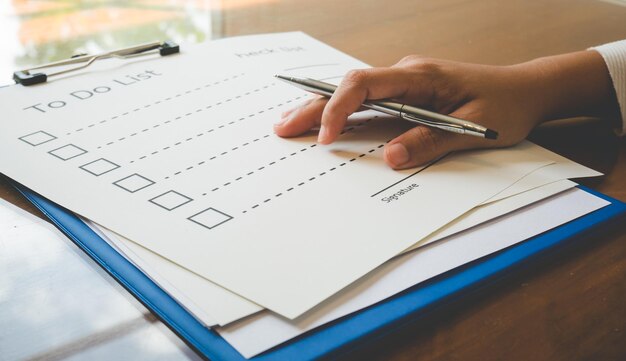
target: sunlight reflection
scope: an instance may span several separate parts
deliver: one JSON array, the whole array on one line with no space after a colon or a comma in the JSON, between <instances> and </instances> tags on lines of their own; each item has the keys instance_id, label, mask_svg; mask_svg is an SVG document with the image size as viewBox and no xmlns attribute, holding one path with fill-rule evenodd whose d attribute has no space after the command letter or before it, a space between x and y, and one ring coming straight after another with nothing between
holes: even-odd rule
<instances>
[{"instance_id":1,"label":"sunlight reflection","mask_svg":"<svg viewBox=\"0 0 626 361\"><path fill-rule=\"evenodd\" d=\"M0 319L3 326L0 330L0 359L20 359L37 354L85 335L105 330L127 321L143 318L144 309L118 286L113 284L104 273L51 225L11 206L2 200L0 207Z\"/></svg>"},{"instance_id":2,"label":"sunlight reflection","mask_svg":"<svg viewBox=\"0 0 626 361\"><path fill-rule=\"evenodd\" d=\"M0 2L0 44L3 50L0 54L0 71L5 72L68 57L79 51L100 52L156 40L170 39L179 42L200 42L221 35L220 31L214 31L222 21L222 11L277 3L277 0L156 0L118 1L107 0L95 1L60 1L44 0L36 1L12 0Z\"/></svg>"}]
</instances>

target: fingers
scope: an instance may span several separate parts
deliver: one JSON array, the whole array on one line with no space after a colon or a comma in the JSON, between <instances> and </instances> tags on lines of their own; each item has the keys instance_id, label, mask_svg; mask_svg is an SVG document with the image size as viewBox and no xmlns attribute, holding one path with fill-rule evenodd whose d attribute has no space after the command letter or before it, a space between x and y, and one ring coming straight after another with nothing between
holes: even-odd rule
<instances>
[{"instance_id":1,"label":"fingers","mask_svg":"<svg viewBox=\"0 0 626 361\"><path fill-rule=\"evenodd\" d=\"M374 68L375 69L358 70L349 72L330 99L317 98L302 106L283 113L283 117L280 122L274 125L274 130L277 135L284 137L291 137L299 135L313 128L321 125L318 141L323 144L328 144L334 141L345 125L348 116L360 109L364 99L378 99L396 97L401 97L408 89L410 85L402 69Z\"/></svg>"},{"instance_id":2,"label":"fingers","mask_svg":"<svg viewBox=\"0 0 626 361\"><path fill-rule=\"evenodd\" d=\"M386 145L384 153L384 159L387 164L395 169L402 169L411 168L428 162L455 150L471 148L475 146L476 140L469 136L454 134L440 130L423 126L417 126L399 136Z\"/></svg>"},{"instance_id":3,"label":"fingers","mask_svg":"<svg viewBox=\"0 0 626 361\"><path fill-rule=\"evenodd\" d=\"M275 131L277 135L285 137L297 136L317 126L321 126L317 141L322 144L329 144L336 140L347 122L347 118L353 113L361 109L362 103L367 99L395 99L399 101L409 100L412 104L426 104L433 99L434 93L432 74L427 71L416 71L415 67L411 68L397 66L389 68L374 68L350 71L346 75L331 98L326 102L322 100L317 100L297 110L285 113L282 121L275 125ZM422 66L426 70L434 67Z\"/></svg>"},{"instance_id":4,"label":"fingers","mask_svg":"<svg viewBox=\"0 0 626 361\"><path fill-rule=\"evenodd\" d=\"M446 134L441 134L441 132L434 129L423 126L417 126L399 136L386 145L384 152L384 159L393 169L402 169L414 167L420 165L438 157L448 152L446 145Z\"/></svg>"},{"instance_id":5,"label":"fingers","mask_svg":"<svg viewBox=\"0 0 626 361\"><path fill-rule=\"evenodd\" d=\"M318 142L322 144L330 144L338 137L346 123L348 116L358 110L363 102L367 99L400 98L410 89L411 83L404 69L396 68L371 68L373 69L356 70L348 72L324 109L321 118L321 124Z\"/></svg>"},{"instance_id":6,"label":"fingers","mask_svg":"<svg viewBox=\"0 0 626 361\"><path fill-rule=\"evenodd\" d=\"M325 105L329 101L325 98L320 98L318 97L307 102L301 106L283 113L281 121L280 121L274 125L274 130L277 135L283 137L292 137L300 135L320 125L321 115Z\"/></svg>"}]
</instances>

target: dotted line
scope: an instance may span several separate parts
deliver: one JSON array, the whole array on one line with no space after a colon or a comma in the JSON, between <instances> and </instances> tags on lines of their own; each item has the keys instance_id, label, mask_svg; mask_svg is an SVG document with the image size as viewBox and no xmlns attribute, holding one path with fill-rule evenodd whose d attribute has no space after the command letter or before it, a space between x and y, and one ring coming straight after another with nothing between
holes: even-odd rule
<instances>
[{"instance_id":1,"label":"dotted line","mask_svg":"<svg viewBox=\"0 0 626 361\"><path fill-rule=\"evenodd\" d=\"M224 82L238 78L244 75L245 73L239 74L200 86L194 89L190 89L170 97L165 98L161 100L156 101L134 109L101 121L90 124L85 127L78 128L73 131L66 133L66 137L74 133L81 132L88 128L92 128L99 125L124 117L128 115L160 104L182 96L187 95L195 91L198 91L202 89L217 85Z\"/></svg>"},{"instance_id":2,"label":"dotted line","mask_svg":"<svg viewBox=\"0 0 626 361\"><path fill-rule=\"evenodd\" d=\"M362 122L351 125L350 127L344 128L340 134L341 135L342 135L351 131L355 129L356 128L363 126L367 124L373 120L378 118L380 116L375 116L373 117L368 119Z\"/></svg>"},{"instance_id":3,"label":"dotted line","mask_svg":"<svg viewBox=\"0 0 626 361\"><path fill-rule=\"evenodd\" d=\"M182 170L177 171L173 175L164 177L165 180L170 179L170 178L191 170L195 168L203 165L210 161L214 160L220 157L230 153L267 138L270 137L270 133L263 136L244 143L238 146L236 146L227 151L224 151L218 154L214 155L207 159L199 162L193 165L189 166Z\"/></svg>"},{"instance_id":4,"label":"dotted line","mask_svg":"<svg viewBox=\"0 0 626 361\"><path fill-rule=\"evenodd\" d=\"M293 186L286 189L282 192L278 193L273 196L266 199L259 203L255 204L248 209L241 212L244 214L255 209L262 205L267 203L274 199L278 198L288 193L293 191L298 188L303 186L308 183L310 183L347 165L374 152L382 147L391 140L387 140L386 142L375 147L371 149L366 152L339 164L338 165L309 178L306 179Z\"/></svg>"},{"instance_id":5,"label":"dotted line","mask_svg":"<svg viewBox=\"0 0 626 361\"><path fill-rule=\"evenodd\" d=\"M317 144L313 144L298 151L293 152L286 156L282 157L263 166L258 167L257 169L246 173L246 174L238 177L231 181L227 182L222 185L218 187L213 188L210 192L215 192L221 188L226 187L238 181L242 180L245 176L250 176L280 162L303 152L310 148L313 148L317 146ZM205 196L209 193L202 193L202 196Z\"/></svg>"},{"instance_id":6,"label":"dotted line","mask_svg":"<svg viewBox=\"0 0 626 361\"><path fill-rule=\"evenodd\" d=\"M275 85L277 83L272 83L247 92L242 95L238 95L232 98L229 98L222 101L199 108L194 111L185 113L172 119L164 121L164 122L152 125L152 126L120 138L115 141L111 141L103 145L98 146L97 149L112 145L126 140L138 135L139 134L144 133L157 128L161 126L181 119L193 115L220 105L225 104L234 100L241 98L268 88Z\"/></svg>"},{"instance_id":7,"label":"dotted line","mask_svg":"<svg viewBox=\"0 0 626 361\"><path fill-rule=\"evenodd\" d=\"M185 139L179 141L173 144L151 152L142 156L135 160L131 160L130 163L134 163L137 161L143 160L147 158L162 152L167 151L176 147L180 145L191 141L199 138L205 135L247 119L252 118L267 111L269 111L302 98L304 95L303 95L287 100L283 103L278 103L277 105L268 107L268 108L249 114L236 120L231 121L192 136Z\"/></svg>"},{"instance_id":8,"label":"dotted line","mask_svg":"<svg viewBox=\"0 0 626 361\"><path fill-rule=\"evenodd\" d=\"M214 192L237 182L241 180L246 176L250 176L294 156L300 154L308 149L313 148L317 146L317 144L313 144L303 148L298 151L289 154L266 164L248 172L243 175L241 175L234 179L225 183L220 186L214 188L209 192ZM340 134L344 134L353 130L356 128L363 126L375 119L379 117L377 115L362 122L353 125L343 130ZM202 197L208 195L208 192L202 193ZM188 170L192 168L191 166Z\"/></svg>"}]
</instances>

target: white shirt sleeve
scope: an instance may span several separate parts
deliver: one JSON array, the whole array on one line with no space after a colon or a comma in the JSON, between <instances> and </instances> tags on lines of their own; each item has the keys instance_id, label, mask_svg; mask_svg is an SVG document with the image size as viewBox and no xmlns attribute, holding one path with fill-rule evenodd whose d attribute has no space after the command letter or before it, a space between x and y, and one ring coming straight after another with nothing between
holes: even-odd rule
<instances>
[{"instance_id":1,"label":"white shirt sleeve","mask_svg":"<svg viewBox=\"0 0 626 361\"><path fill-rule=\"evenodd\" d=\"M607 65L615 90L620 109L622 124L621 128L618 132L622 135L626 135L626 40L623 40L606 44L591 48L599 52L605 61Z\"/></svg>"}]
</instances>

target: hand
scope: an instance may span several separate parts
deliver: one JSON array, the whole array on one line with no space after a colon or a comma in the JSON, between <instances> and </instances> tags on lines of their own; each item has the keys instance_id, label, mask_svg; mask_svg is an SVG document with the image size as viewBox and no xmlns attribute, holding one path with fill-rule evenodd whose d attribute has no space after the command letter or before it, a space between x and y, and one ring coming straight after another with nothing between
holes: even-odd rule
<instances>
[{"instance_id":1,"label":"hand","mask_svg":"<svg viewBox=\"0 0 626 361\"><path fill-rule=\"evenodd\" d=\"M543 121L575 112L592 113L606 103L612 91L610 79L602 58L594 50L535 60L514 66L496 66L469 64L412 56L406 57L392 67L355 70L347 73L331 99L316 98L297 108L283 114L283 119L273 127L277 135L284 137L297 136L319 126L318 143L329 144L336 140L350 115L358 110L364 100L391 99L471 121L499 132L499 139L491 140L457 134L419 125L402 134L387 144L384 153L384 159L392 168L399 169L415 167L452 151L476 148L486 148L510 146L523 140L535 126ZM575 89L581 81L583 86L579 89Z\"/></svg>"}]
</instances>

